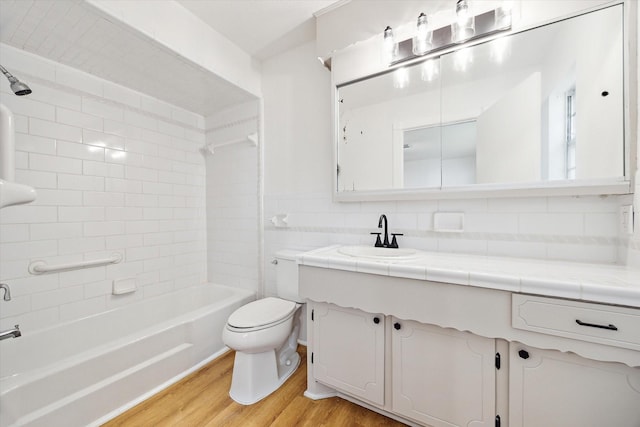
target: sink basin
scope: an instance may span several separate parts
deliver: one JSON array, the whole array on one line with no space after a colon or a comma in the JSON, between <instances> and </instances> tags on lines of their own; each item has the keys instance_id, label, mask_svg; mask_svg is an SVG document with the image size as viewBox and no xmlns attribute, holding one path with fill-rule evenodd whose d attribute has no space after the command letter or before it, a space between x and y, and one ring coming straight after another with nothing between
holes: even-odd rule
<instances>
[{"instance_id":1,"label":"sink basin","mask_svg":"<svg viewBox=\"0 0 640 427\"><path fill-rule=\"evenodd\" d=\"M417 250L408 248L388 248L380 247L358 246L345 246L338 248L338 252L345 255L356 257L370 258L384 260L396 260L396 261L413 259L419 256Z\"/></svg>"}]
</instances>

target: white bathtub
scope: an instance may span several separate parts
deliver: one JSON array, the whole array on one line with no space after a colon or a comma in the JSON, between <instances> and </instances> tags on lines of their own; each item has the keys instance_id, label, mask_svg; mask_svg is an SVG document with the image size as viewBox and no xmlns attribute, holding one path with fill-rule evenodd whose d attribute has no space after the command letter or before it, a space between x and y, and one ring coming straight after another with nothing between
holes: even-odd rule
<instances>
[{"instance_id":1,"label":"white bathtub","mask_svg":"<svg viewBox=\"0 0 640 427\"><path fill-rule=\"evenodd\" d=\"M174 292L93 316L30 333L25 329L21 338L0 341L0 426L76 426L99 425L195 370L224 352L225 348L220 335L228 317L235 309L255 299L255 293L219 285L207 284Z\"/></svg>"}]
</instances>

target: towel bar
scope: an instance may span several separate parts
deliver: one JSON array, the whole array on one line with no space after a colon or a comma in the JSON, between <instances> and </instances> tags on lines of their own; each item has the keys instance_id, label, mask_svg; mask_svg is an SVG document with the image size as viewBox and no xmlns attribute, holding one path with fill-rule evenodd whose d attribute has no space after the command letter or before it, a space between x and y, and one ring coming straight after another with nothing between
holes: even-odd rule
<instances>
[{"instance_id":1,"label":"towel bar","mask_svg":"<svg viewBox=\"0 0 640 427\"><path fill-rule=\"evenodd\" d=\"M31 274L40 274L61 271L78 269L98 266L121 262L123 258L122 254L116 253L109 258L100 259L70 263L55 265L49 265L44 261L40 260L31 262L28 269Z\"/></svg>"}]
</instances>

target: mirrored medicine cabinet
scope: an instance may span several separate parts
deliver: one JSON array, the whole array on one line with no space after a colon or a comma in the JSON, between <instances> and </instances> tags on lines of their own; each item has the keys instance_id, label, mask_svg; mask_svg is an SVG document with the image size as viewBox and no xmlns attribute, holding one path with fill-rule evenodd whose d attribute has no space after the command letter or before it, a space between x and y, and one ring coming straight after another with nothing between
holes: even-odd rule
<instances>
[{"instance_id":1,"label":"mirrored medicine cabinet","mask_svg":"<svg viewBox=\"0 0 640 427\"><path fill-rule=\"evenodd\" d=\"M506 35L471 46L466 46L368 78L338 86L336 94L336 199L341 201L440 197L458 193L479 194L509 190L527 190L531 194L548 194L561 188L561 194L629 193L629 177L625 175L624 78L623 5L619 4L540 27Z\"/></svg>"}]
</instances>

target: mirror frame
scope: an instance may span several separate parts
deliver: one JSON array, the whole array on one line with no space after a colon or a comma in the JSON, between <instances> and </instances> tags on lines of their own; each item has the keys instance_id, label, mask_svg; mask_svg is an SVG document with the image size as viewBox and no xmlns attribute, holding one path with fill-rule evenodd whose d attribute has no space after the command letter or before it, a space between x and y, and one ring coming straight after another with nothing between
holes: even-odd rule
<instances>
[{"instance_id":1,"label":"mirror frame","mask_svg":"<svg viewBox=\"0 0 640 427\"><path fill-rule=\"evenodd\" d=\"M639 40L632 33L638 30L631 16L638 13L628 1L619 0L585 9L579 12L503 33L475 40L398 64L394 64L381 71L342 82L336 82L333 72L331 77L332 93L333 162L332 185L333 201L340 202L455 199L466 198L511 197L577 196L596 195L615 195L632 194L635 187L638 141L638 119L636 109L630 107L638 102L638 86L635 82L636 75L631 76L631 60L635 58L634 66L639 66L637 57ZM478 184L456 187L422 188L373 190L338 191L338 153L339 127L338 88L343 86L391 72L398 68L416 64L465 48L488 42L499 37L506 37L610 7L623 4L623 93L624 176L589 180L569 181L545 181L520 183Z\"/></svg>"}]
</instances>

